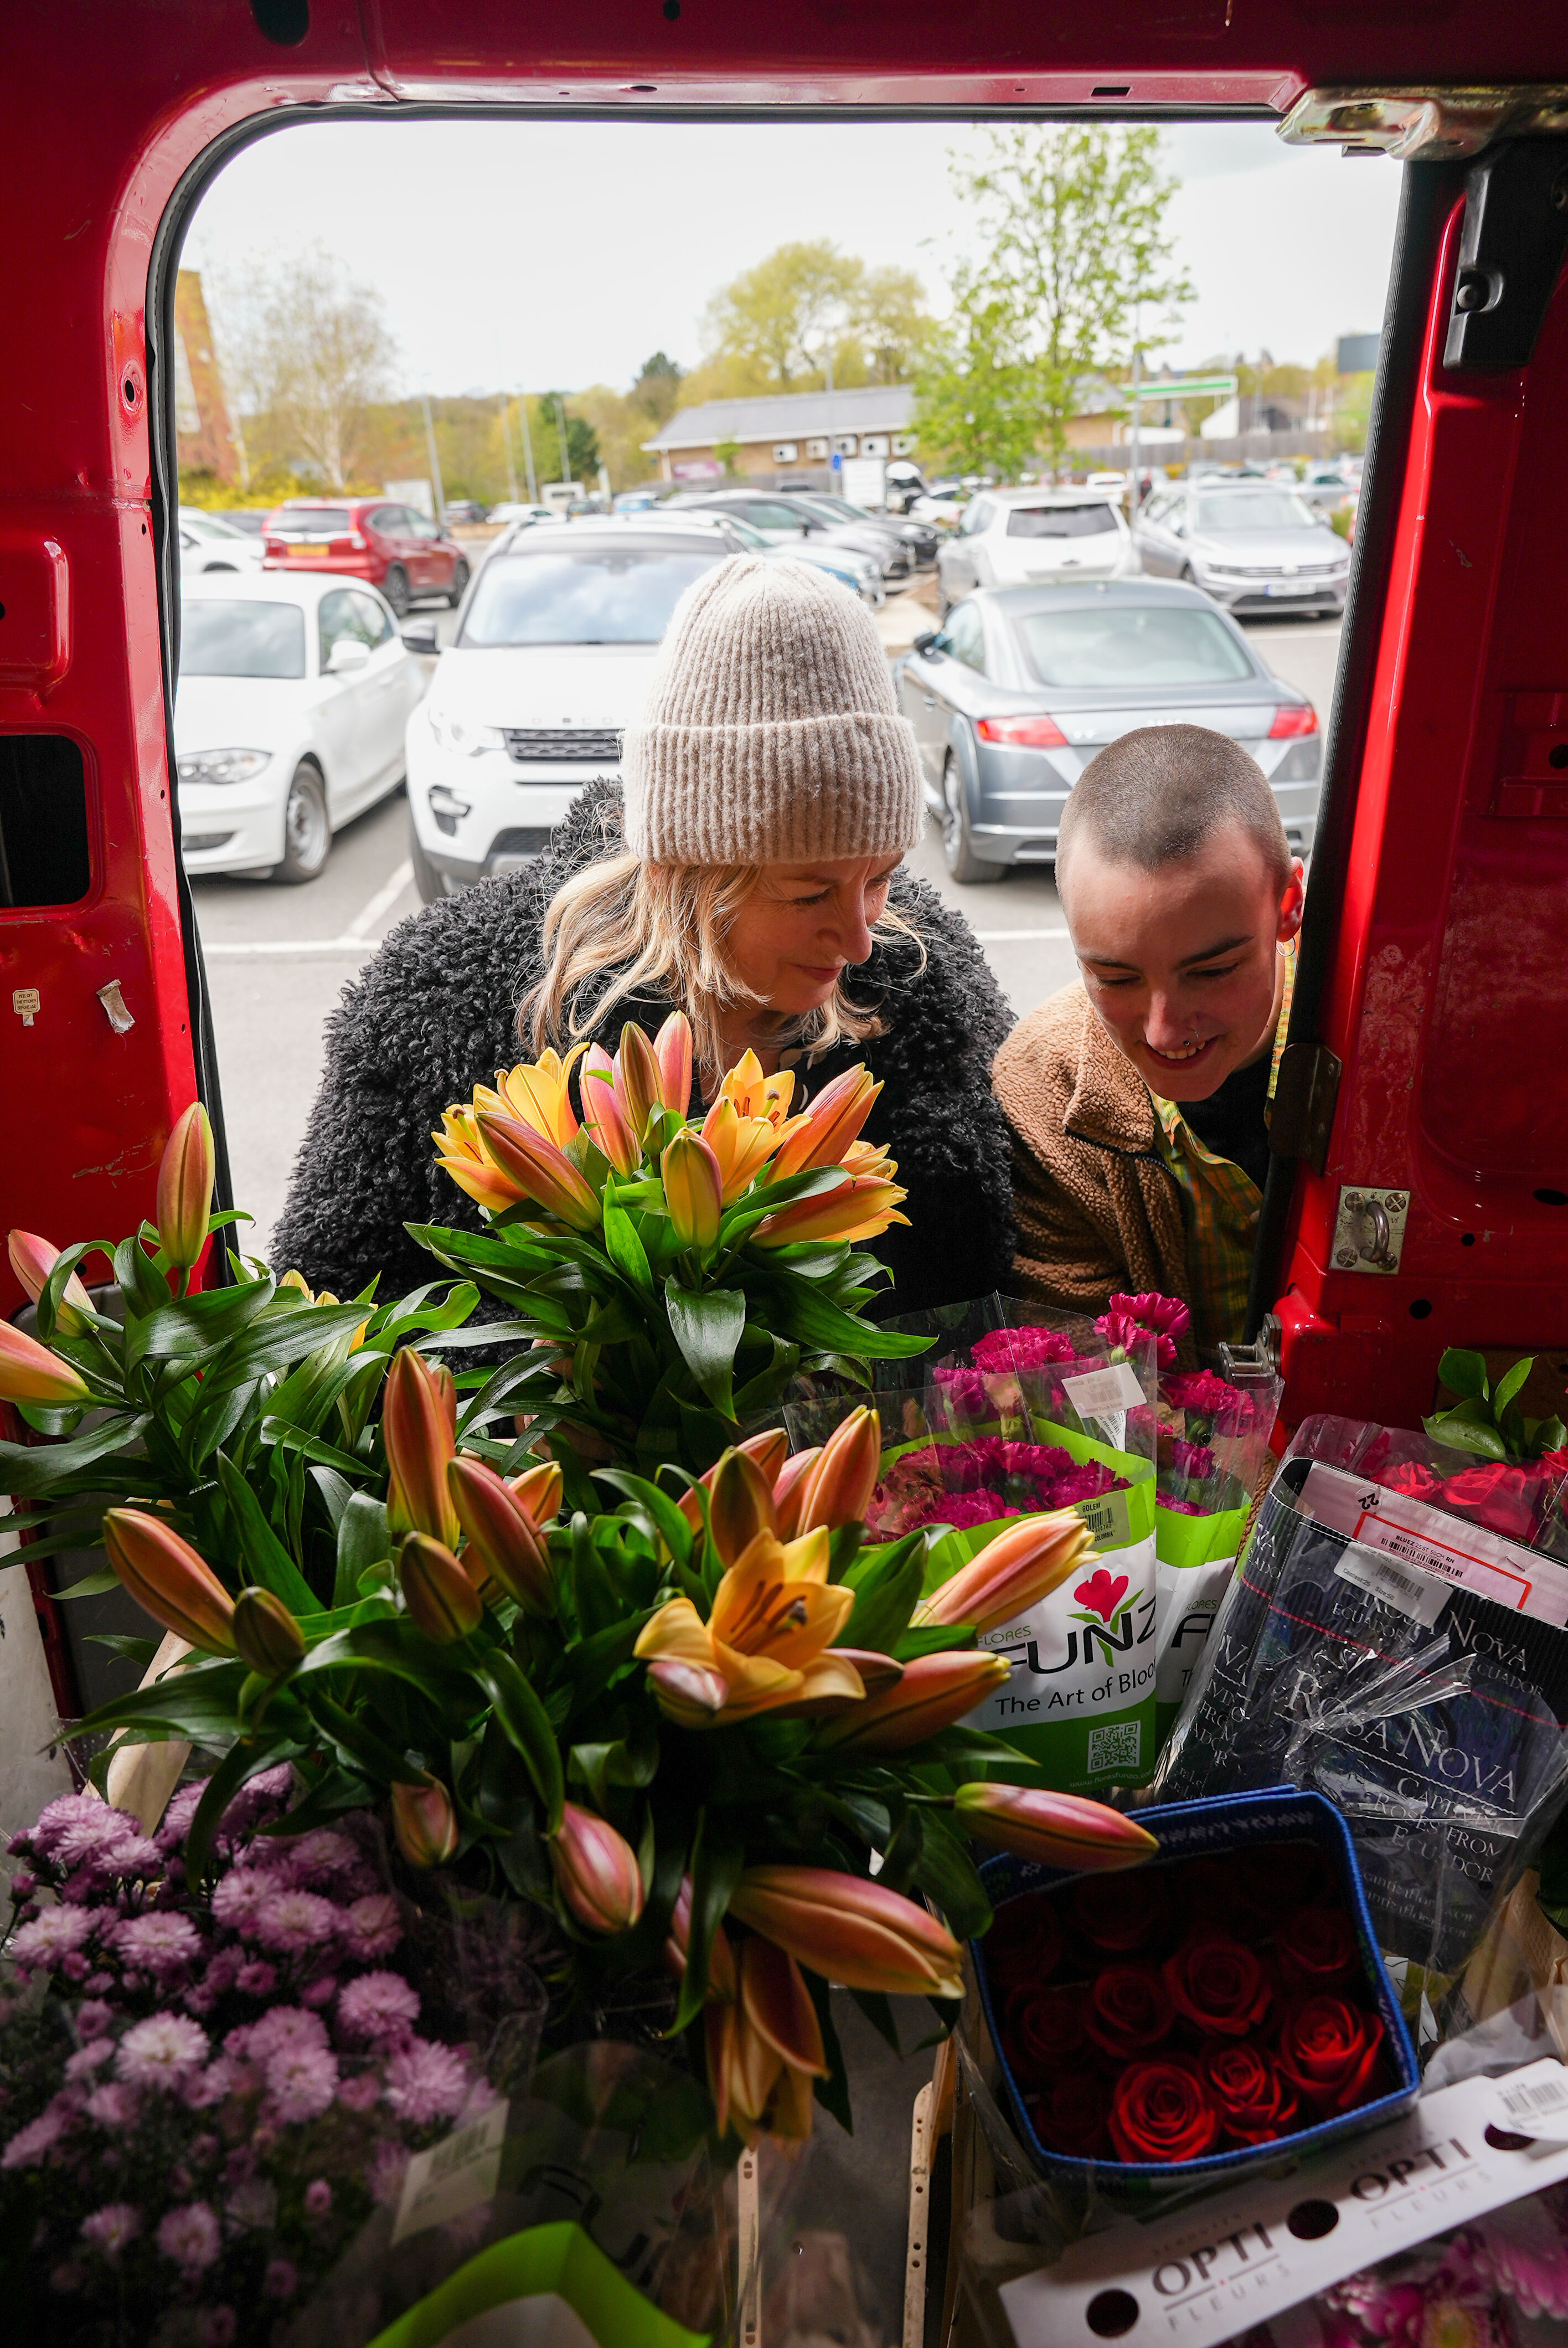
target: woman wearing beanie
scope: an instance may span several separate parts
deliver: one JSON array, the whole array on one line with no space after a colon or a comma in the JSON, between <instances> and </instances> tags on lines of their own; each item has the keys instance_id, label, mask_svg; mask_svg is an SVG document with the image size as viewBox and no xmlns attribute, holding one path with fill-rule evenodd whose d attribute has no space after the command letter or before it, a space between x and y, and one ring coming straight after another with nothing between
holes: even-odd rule
<instances>
[{"instance_id":1,"label":"woman wearing beanie","mask_svg":"<svg viewBox=\"0 0 1568 2348\"><path fill-rule=\"evenodd\" d=\"M893 1313L979 1294L1004 1283L1013 1258L1007 1130L987 1073L1012 1017L965 921L901 865L924 824L917 754L911 729L897 709L884 652L866 607L822 572L795 562L737 555L700 576L676 606L641 716L624 741L623 786L599 780L585 789L539 860L427 908L395 929L328 1022L326 1073L270 1252L318 1287L353 1295L379 1269L388 1295L428 1279L432 1262L406 1235L405 1221L477 1225L477 1211L437 1167L429 1136L445 1108L518 1060L590 1036L613 1052L627 1020L653 1032L673 1006L692 1019L703 1095L750 1045L767 1069L795 1068L797 1107L845 1067L864 1060L884 1086L865 1132L897 1159L909 1221L875 1244L897 1281L879 1309Z\"/></svg>"}]
</instances>

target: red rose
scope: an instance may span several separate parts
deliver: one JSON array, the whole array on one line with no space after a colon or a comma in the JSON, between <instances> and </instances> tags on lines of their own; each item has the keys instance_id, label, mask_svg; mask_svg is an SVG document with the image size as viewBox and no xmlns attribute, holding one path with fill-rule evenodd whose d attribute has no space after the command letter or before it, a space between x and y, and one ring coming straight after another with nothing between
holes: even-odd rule
<instances>
[{"instance_id":1,"label":"red rose","mask_svg":"<svg viewBox=\"0 0 1568 2348\"><path fill-rule=\"evenodd\" d=\"M1237 2145L1253 2145L1288 2134L1299 2124L1296 2094L1265 2054L1251 2044L1211 2042L1201 2050L1200 2062L1212 2098L1217 2106L1225 2133Z\"/></svg>"},{"instance_id":2,"label":"red rose","mask_svg":"<svg viewBox=\"0 0 1568 2348\"><path fill-rule=\"evenodd\" d=\"M1527 1468L1502 1463L1472 1466L1445 1478L1439 1498L1441 1506L1482 1524L1511 1540L1528 1542L1534 1526L1537 1507L1546 1485L1535 1464Z\"/></svg>"},{"instance_id":3,"label":"red rose","mask_svg":"<svg viewBox=\"0 0 1568 2348\"><path fill-rule=\"evenodd\" d=\"M1174 2056L1129 2065L1114 2085L1108 2125L1117 2153L1123 2161L1172 2162L1194 2159L1213 2148L1221 2121L1198 2066L1185 2058Z\"/></svg>"},{"instance_id":4,"label":"red rose","mask_svg":"<svg viewBox=\"0 0 1568 2348\"><path fill-rule=\"evenodd\" d=\"M1338 1995L1316 1994L1300 1999L1287 2008L1279 2027L1276 2049L1277 2066L1316 2120L1346 2112L1367 2101L1380 2087L1379 2059L1383 2032L1381 2021Z\"/></svg>"},{"instance_id":5,"label":"red rose","mask_svg":"<svg viewBox=\"0 0 1568 2348\"><path fill-rule=\"evenodd\" d=\"M1173 2023L1173 2008L1157 1967L1150 1962L1135 1962L1110 1965L1102 1971L1091 1988L1082 2016L1087 2034L1104 2054L1118 2062L1150 2053L1163 2043Z\"/></svg>"},{"instance_id":6,"label":"red rose","mask_svg":"<svg viewBox=\"0 0 1568 2348\"><path fill-rule=\"evenodd\" d=\"M1256 1938L1264 1929L1264 1921L1242 1897L1235 1859L1229 1855L1205 1854L1187 1859L1173 1871L1177 1898L1190 1928L1226 1931L1244 1939Z\"/></svg>"},{"instance_id":7,"label":"red rose","mask_svg":"<svg viewBox=\"0 0 1568 2348\"><path fill-rule=\"evenodd\" d=\"M1245 2036L1262 2020L1271 2003L1271 1987L1257 1956L1239 1942L1218 1932L1192 1933L1163 1965L1163 1979L1172 2004L1184 2018L1207 2034Z\"/></svg>"},{"instance_id":8,"label":"red rose","mask_svg":"<svg viewBox=\"0 0 1568 2348\"><path fill-rule=\"evenodd\" d=\"M1035 1893L1010 1898L996 1912L982 1944L987 1972L991 1982L1002 1991L1044 1982L1055 1970L1063 1953L1063 1937L1053 1902L1046 1894Z\"/></svg>"},{"instance_id":9,"label":"red rose","mask_svg":"<svg viewBox=\"0 0 1568 2348\"><path fill-rule=\"evenodd\" d=\"M1332 1908L1314 1907L1301 1910L1276 1936L1275 1953L1280 1979L1286 1991L1304 1993L1320 1992L1345 1986L1359 1977L1361 1967L1360 1954L1350 1921L1342 1911Z\"/></svg>"},{"instance_id":10,"label":"red rose","mask_svg":"<svg viewBox=\"0 0 1568 2348\"><path fill-rule=\"evenodd\" d=\"M1032 2111L1036 2131L1043 2143L1061 2154L1083 2158L1108 2157L1110 2149L1106 2123L1110 2098L1104 2084L1092 2072L1067 2072L1053 2084L1048 2095L1042 2095Z\"/></svg>"},{"instance_id":11,"label":"red rose","mask_svg":"<svg viewBox=\"0 0 1568 2348\"><path fill-rule=\"evenodd\" d=\"M1087 2052L1082 2015L1082 1992L1060 1988L1035 1992L1017 1991L1009 2002L1006 2034L1014 2067L1027 2082L1046 2082L1083 2057Z\"/></svg>"},{"instance_id":12,"label":"red rose","mask_svg":"<svg viewBox=\"0 0 1568 2348\"><path fill-rule=\"evenodd\" d=\"M1169 1923L1170 1905L1166 1889L1159 1875L1149 1870L1088 1877L1075 1886L1070 1900L1071 1919L1096 1951L1121 1953L1141 1949L1163 1934Z\"/></svg>"}]
</instances>

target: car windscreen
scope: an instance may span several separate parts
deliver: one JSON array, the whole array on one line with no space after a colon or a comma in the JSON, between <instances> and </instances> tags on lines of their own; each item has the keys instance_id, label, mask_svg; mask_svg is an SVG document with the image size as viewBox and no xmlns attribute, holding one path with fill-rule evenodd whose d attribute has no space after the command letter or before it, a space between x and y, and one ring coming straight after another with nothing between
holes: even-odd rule
<instances>
[{"instance_id":1,"label":"car windscreen","mask_svg":"<svg viewBox=\"0 0 1568 2348\"><path fill-rule=\"evenodd\" d=\"M1298 496L1289 490L1259 489L1200 497L1196 501L1195 529L1203 532L1262 530L1277 530L1320 526L1317 516Z\"/></svg>"},{"instance_id":2,"label":"car windscreen","mask_svg":"<svg viewBox=\"0 0 1568 2348\"><path fill-rule=\"evenodd\" d=\"M296 605L280 602L186 599L181 607L179 675L288 679L301 679L306 675L303 614Z\"/></svg>"},{"instance_id":3,"label":"car windscreen","mask_svg":"<svg viewBox=\"0 0 1568 2348\"><path fill-rule=\"evenodd\" d=\"M1217 615L1196 608L1098 605L1092 608L1046 611L1018 615L1013 624L1030 668L1042 685L1091 689L1230 683L1252 678L1255 673L1246 654Z\"/></svg>"},{"instance_id":4,"label":"car windscreen","mask_svg":"<svg viewBox=\"0 0 1568 2348\"><path fill-rule=\"evenodd\" d=\"M492 559L481 571L457 642L466 646L494 647L560 644L654 644L662 640L677 599L690 583L725 557L723 546L707 551L620 547L541 551Z\"/></svg>"},{"instance_id":5,"label":"car windscreen","mask_svg":"<svg viewBox=\"0 0 1568 2348\"><path fill-rule=\"evenodd\" d=\"M282 511L271 516L266 534L288 538L344 535L353 531L354 525L352 513L346 509L318 508L304 510Z\"/></svg>"},{"instance_id":6,"label":"car windscreen","mask_svg":"<svg viewBox=\"0 0 1568 2348\"><path fill-rule=\"evenodd\" d=\"M1006 533L1011 539L1067 539L1115 532L1115 521L1110 506L1102 501L1077 505L1014 508L1009 512Z\"/></svg>"}]
</instances>

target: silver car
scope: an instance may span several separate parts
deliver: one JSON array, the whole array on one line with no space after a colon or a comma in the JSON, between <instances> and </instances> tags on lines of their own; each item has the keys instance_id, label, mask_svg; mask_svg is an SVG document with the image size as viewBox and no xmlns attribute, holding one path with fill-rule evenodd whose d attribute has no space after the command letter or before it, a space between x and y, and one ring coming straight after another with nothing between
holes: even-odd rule
<instances>
[{"instance_id":1,"label":"silver car","mask_svg":"<svg viewBox=\"0 0 1568 2348\"><path fill-rule=\"evenodd\" d=\"M1348 546L1292 487L1261 481L1223 483L1199 480L1158 489L1143 509L1132 526L1133 544L1144 574L1191 582L1232 611L1255 613L1283 609L1337 618L1343 610L1350 557Z\"/></svg>"},{"instance_id":2,"label":"silver car","mask_svg":"<svg viewBox=\"0 0 1568 2348\"><path fill-rule=\"evenodd\" d=\"M1011 864L1053 863L1061 812L1076 779L1100 747L1136 727L1172 723L1195 724L1232 736L1256 760L1274 790L1291 847L1305 857L1312 848L1319 800L1321 743L1315 709L1302 694L1268 672L1238 626L1193 586L1143 579L1091 584L979 590L954 607L940 631L921 635L895 669L899 702L918 739L927 804L941 817L948 869L958 882L999 881Z\"/></svg>"}]
</instances>

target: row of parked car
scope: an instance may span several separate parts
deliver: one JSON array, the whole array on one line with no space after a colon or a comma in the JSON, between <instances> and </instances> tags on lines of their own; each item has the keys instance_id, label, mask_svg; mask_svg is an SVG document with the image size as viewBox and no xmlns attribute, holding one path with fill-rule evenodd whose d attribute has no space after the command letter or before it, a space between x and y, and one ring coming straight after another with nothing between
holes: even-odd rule
<instances>
[{"instance_id":1,"label":"row of parked car","mask_svg":"<svg viewBox=\"0 0 1568 2348\"><path fill-rule=\"evenodd\" d=\"M425 900L471 885L540 852L586 779L614 771L678 596L706 570L737 551L838 562L838 547L753 522L723 494L682 499L641 515L588 517L546 529L520 523L492 543L462 593L453 641L440 648L435 619L398 620L385 590L333 569L332 538L322 556L187 581L175 715L187 867L306 881L323 868L334 828L407 779L412 863ZM1058 568L1018 582L977 579L895 666L896 691L918 738L929 806L940 820L948 869L962 882L1000 880L1010 866L1050 861L1065 795L1095 749L1133 726L1184 719L1242 740L1271 779L1293 846L1310 850L1317 813L1320 749L1316 715L1307 697L1272 675L1232 616L1195 579ZM1009 532L1004 518L1074 510L996 499L1000 548L1090 550L1112 531ZM910 567L923 553L919 541L898 535L871 560Z\"/></svg>"}]
</instances>

